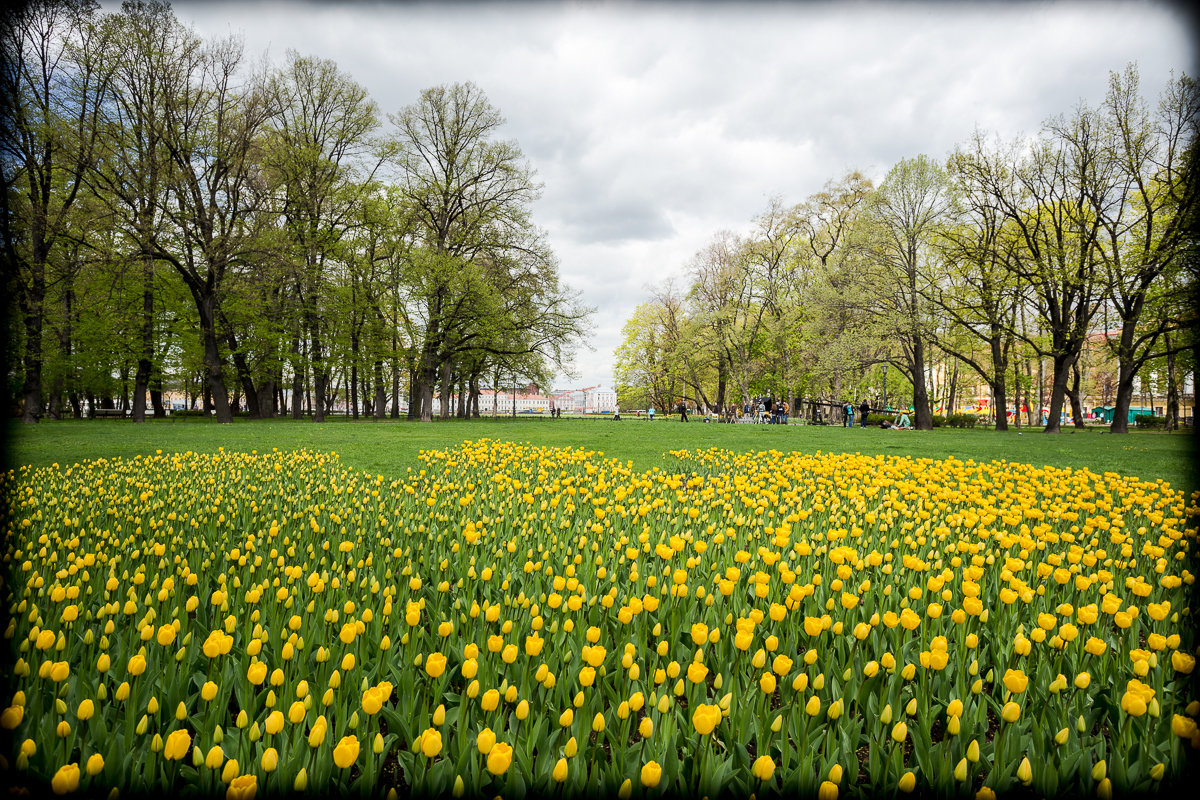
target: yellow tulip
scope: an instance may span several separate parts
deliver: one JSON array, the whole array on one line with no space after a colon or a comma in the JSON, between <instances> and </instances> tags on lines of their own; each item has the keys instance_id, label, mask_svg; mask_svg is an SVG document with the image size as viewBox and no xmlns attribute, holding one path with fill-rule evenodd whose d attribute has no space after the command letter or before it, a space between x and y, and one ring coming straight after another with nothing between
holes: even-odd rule
<instances>
[{"instance_id":1,"label":"yellow tulip","mask_svg":"<svg viewBox=\"0 0 1200 800\"><path fill-rule=\"evenodd\" d=\"M641 767L640 776L640 782L644 787L653 789L657 787L661 779L662 773L662 767L655 761L650 761Z\"/></svg>"},{"instance_id":2,"label":"yellow tulip","mask_svg":"<svg viewBox=\"0 0 1200 800\"><path fill-rule=\"evenodd\" d=\"M51 780L51 786L54 793L60 795L69 793L74 791L78 788L80 780L80 770L78 764L74 763L69 763L60 767L55 773Z\"/></svg>"},{"instance_id":3,"label":"yellow tulip","mask_svg":"<svg viewBox=\"0 0 1200 800\"><path fill-rule=\"evenodd\" d=\"M257 776L251 774L234 777L229 781L226 793L226 800L251 800L255 797L257 790Z\"/></svg>"},{"instance_id":4,"label":"yellow tulip","mask_svg":"<svg viewBox=\"0 0 1200 800\"><path fill-rule=\"evenodd\" d=\"M345 769L354 764L358 757L360 749L360 745L356 736L350 735L342 738L335 747L333 755L334 763L340 768Z\"/></svg>"},{"instance_id":5,"label":"yellow tulip","mask_svg":"<svg viewBox=\"0 0 1200 800\"><path fill-rule=\"evenodd\" d=\"M181 729L173 732L167 736L164 744L163 757L169 760L181 760L190 752L191 746L191 735L185 730Z\"/></svg>"},{"instance_id":6,"label":"yellow tulip","mask_svg":"<svg viewBox=\"0 0 1200 800\"><path fill-rule=\"evenodd\" d=\"M711 733L721 721L722 715L719 705L699 704L693 714L692 719L693 725L696 731L702 735L707 735Z\"/></svg>"},{"instance_id":7,"label":"yellow tulip","mask_svg":"<svg viewBox=\"0 0 1200 800\"><path fill-rule=\"evenodd\" d=\"M486 767L489 772L494 775L502 775L507 771L513 760L513 751L511 746L503 742L497 742L492 748L487 757Z\"/></svg>"},{"instance_id":8,"label":"yellow tulip","mask_svg":"<svg viewBox=\"0 0 1200 800\"><path fill-rule=\"evenodd\" d=\"M1032 767L1027 757L1023 757L1017 771L1017 777L1026 787L1032 783Z\"/></svg>"},{"instance_id":9,"label":"yellow tulip","mask_svg":"<svg viewBox=\"0 0 1200 800\"><path fill-rule=\"evenodd\" d=\"M490 728L485 727L477 734L476 741L477 748L481 755L488 755L496 743L496 737Z\"/></svg>"},{"instance_id":10,"label":"yellow tulip","mask_svg":"<svg viewBox=\"0 0 1200 800\"><path fill-rule=\"evenodd\" d=\"M422 754L428 758L433 758L439 754L443 747L443 741L440 731L434 728L428 728L420 735L420 750Z\"/></svg>"}]
</instances>

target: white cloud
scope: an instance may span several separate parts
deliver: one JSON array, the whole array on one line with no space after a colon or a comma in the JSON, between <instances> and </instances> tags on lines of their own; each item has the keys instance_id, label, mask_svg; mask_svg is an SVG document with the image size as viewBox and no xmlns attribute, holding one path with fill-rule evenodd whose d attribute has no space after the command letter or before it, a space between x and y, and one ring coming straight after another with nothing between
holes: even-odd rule
<instances>
[{"instance_id":1,"label":"white cloud","mask_svg":"<svg viewBox=\"0 0 1200 800\"><path fill-rule=\"evenodd\" d=\"M504 134L518 140L546 187L534 213L560 257L562 277L598 309L590 352L581 350L575 362L584 383L611 383L611 358L622 324L652 282L683 273L688 258L719 228L744 229L774 193L796 203L851 167L879 177L898 159L923 152L940 159L978 127L1009 137L1035 131L1046 117L1103 98L1109 72L1137 60L1147 95L1159 91L1171 71L1192 70L1193 51L1184 26L1168 6L1148 2L972 4L869 3L475 4L176 2L176 13L207 36L243 31L248 53L280 60L288 48L334 60L369 90L384 112L396 112L431 85L472 79L508 119Z\"/></svg>"}]
</instances>

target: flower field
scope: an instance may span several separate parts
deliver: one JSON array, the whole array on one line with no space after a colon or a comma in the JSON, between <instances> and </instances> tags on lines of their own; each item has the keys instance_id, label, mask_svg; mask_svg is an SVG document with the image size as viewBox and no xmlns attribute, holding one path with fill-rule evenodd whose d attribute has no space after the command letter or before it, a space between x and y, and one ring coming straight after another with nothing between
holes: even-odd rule
<instances>
[{"instance_id":1,"label":"flower field","mask_svg":"<svg viewBox=\"0 0 1200 800\"><path fill-rule=\"evenodd\" d=\"M422 467L397 480L350 470L334 455L309 452L166 454L8 473L0 486L8 499L3 593L11 667L0 716L3 781L31 789L248 797L305 793L481 795L804 795L830 798L914 793L969 797L1029 790L1041 796L1146 792L1177 779L1200 744L1192 612L1196 501L1161 483L1027 465L817 454L680 452L649 473L585 450L539 448L485 440L422 455Z\"/></svg>"}]
</instances>

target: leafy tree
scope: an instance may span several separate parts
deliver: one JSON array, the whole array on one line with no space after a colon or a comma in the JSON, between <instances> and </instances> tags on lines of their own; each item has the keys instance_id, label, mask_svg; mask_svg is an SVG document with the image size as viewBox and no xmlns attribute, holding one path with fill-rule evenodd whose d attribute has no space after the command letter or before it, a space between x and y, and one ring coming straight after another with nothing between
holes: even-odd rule
<instances>
[{"instance_id":1,"label":"leafy tree","mask_svg":"<svg viewBox=\"0 0 1200 800\"><path fill-rule=\"evenodd\" d=\"M0 19L0 113L0 179L3 183L2 235L5 286L17 299L23 330L23 422L36 423L43 411L42 368L47 272L68 235L71 211L82 191L84 175L94 161L99 135L98 117L110 78L104 61L97 56L107 48L103 31L92 23L99 7L91 0L31 0Z\"/></svg>"},{"instance_id":2,"label":"leafy tree","mask_svg":"<svg viewBox=\"0 0 1200 800\"><path fill-rule=\"evenodd\" d=\"M1121 324L1119 337L1111 344L1118 361L1118 380L1112 433L1128 433L1128 412L1133 396L1135 378L1145 365L1158 358L1173 359L1177 349L1165 345L1187 314L1186 284L1181 280L1189 242L1195 233L1186 227L1191 208L1198 202L1195 187L1186 181L1184 154L1197 137L1197 127L1200 122L1200 97L1195 82L1186 76L1171 81L1161 96L1156 114L1151 112L1139 95L1139 75L1132 64L1121 74L1111 74L1109 92L1101 109L1108 146L1104 151L1113 162L1116 175L1108 194L1091 198L1102 231L1097 249L1106 269L1111 304Z\"/></svg>"},{"instance_id":3,"label":"leafy tree","mask_svg":"<svg viewBox=\"0 0 1200 800\"><path fill-rule=\"evenodd\" d=\"M935 273L933 241L948 212L947 178L943 169L923 154L914 159L905 159L892 168L879 188L868 201L861 241L861 258L856 278L872 288L873 313L879 321L884 334L899 346L899 356L890 362L901 370L913 385L916 430L932 429L932 417L927 386L927 374L932 321L927 295Z\"/></svg>"}]
</instances>

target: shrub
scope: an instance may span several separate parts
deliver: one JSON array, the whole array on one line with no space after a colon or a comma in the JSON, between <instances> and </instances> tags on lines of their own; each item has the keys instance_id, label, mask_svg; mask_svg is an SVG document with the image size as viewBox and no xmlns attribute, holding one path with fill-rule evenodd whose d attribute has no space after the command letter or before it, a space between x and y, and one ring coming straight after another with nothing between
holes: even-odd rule
<instances>
[{"instance_id":1,"label":"shrub","mask_svg":"<svg viewBox=\"0 0 1200 800\"><path fill-rule=\"evenodd\" d=\"M1159 416L1152 414L1137 414L1134 420L1136 426L1140 428L1155 429L1164 427L1166 422L1165 416Z\"/></svg>"},{"instance_id":2,"label":"shrub","mask_svg":"<svg viewBox=\"0 0 1200 800\"><path fill-rule=\"evenodd\" d=\"M880 414L870 413L867 418L867 426L879 426L885 421L895 423L897 417L893 414Z\"/></svg>"},{"instance_id":3,"label":"shrub","mask_svg":"<svg viewBox=\"0 0 1200 800\"><path fill-rule=\"evenodd\" d=\"M936 415L932 415L932 427L936 428L945 426L947 422L947 418L943 415L938 415L934 414Z\"/></svg>"},{"instance_id":4,"label":"shrub","mask_svg":"<svg viewBox=\"0 0 1200 800\"><path fill-rule=\"evenodd\" d=\"M976 415L969 413L957 413L949 416L946 421L950 427L959 428L974 428L978 421Z\"/></svg>"}]
</instances>

